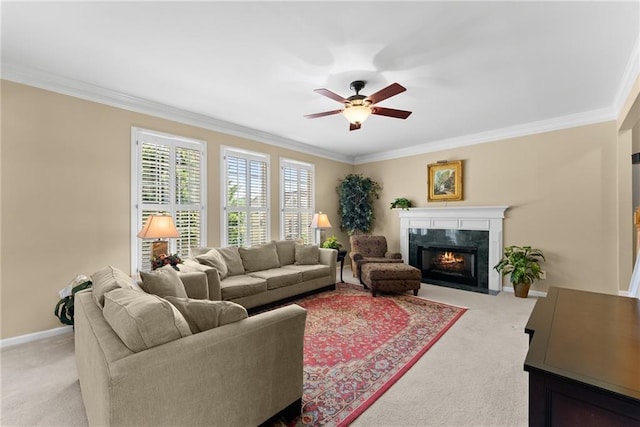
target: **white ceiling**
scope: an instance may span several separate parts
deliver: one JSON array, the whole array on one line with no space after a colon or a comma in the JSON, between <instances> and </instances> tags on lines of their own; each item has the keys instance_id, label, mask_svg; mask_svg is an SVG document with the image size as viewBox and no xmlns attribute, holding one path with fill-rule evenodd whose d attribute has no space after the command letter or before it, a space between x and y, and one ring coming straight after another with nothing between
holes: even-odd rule
<instances>
[{"instance_id":1,"label":"white ceiling","mask_svg":"<svg viewBox=\"0 0 640 427\"><path fill-rule=\"evenodd\" d=\"M520 133L614 118L638 69L640 2L187 2L44 2L2 2L2 77L69 92L91 93L144 109L160 111L208 126L346 161L358 162L469 143ZM369 95L396 81L408 90L379 104L383 106L414 111L407 121L374 115L358 131L348 132L348 122L340 115L309 120L302 115L341 108L340 104L313 92L313 88L327 88L347 98L351 80L367 80L363 94Z\"/></svg>"}]
</instances>

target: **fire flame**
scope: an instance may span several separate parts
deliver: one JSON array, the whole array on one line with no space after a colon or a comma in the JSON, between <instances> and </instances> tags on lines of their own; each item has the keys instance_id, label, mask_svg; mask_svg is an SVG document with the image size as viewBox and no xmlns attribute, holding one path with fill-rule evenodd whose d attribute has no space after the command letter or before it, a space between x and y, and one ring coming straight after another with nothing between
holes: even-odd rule
<instances>
[{"instance_id":1,"label":"fire flame","mask_svg":"<svg viewBox=\"0 0 640 427\"><path fill-rule=\"evenodd\" d=\"M461 263L465 260L462 256L458 256L453 252L443 252L445 253L441 255L440 260L441 264L446 264Z\"/></svg>"}]
</instances>

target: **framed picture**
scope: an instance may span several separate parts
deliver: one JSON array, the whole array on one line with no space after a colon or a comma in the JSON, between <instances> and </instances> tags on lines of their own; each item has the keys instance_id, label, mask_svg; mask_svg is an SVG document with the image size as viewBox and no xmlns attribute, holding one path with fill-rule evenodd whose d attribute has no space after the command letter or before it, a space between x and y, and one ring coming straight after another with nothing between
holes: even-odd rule
<instances>
[{"instance_id":1,"label":"framed picture","mask_svg":"<svg viewBox=\"0 0 640 427\"><path fill-rule=\"evenodd\" d=\"M428 165L427 181L428 187L428 201L457 201L462 200L462 160L457 161L441 162Z\"/></svg>"}]
</instances>

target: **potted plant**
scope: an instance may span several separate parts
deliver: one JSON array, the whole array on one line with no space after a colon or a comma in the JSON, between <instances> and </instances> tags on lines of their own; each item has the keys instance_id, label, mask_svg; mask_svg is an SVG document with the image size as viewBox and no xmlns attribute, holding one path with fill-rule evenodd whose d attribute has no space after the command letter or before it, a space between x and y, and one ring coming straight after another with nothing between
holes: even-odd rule
<instances>
[{"instance_id":1,"label":"potted plant","mask_svg":"<svg viewBox=\"0 0 640 427\"><path fill-rule=\"evenodd\" d=\"M329 236L322 244L322 248L334 249L338 250L342 246L341 242L339 242L335 236Z\"/></svg>"},{"instance_id":2,"label":"potted plant","mask_svg":"<svg viewBox=\"0 0 640 427\"><path fill-rule=\"evenodd\" d=\"M403 209L404 210L408 210L408 208L412 206L412 202L409 199L405 198L396 198L392 203L391 201L390 209L399 208Z\"/></svg>"},{"instance_id":3,"label":"potted plant","mask_svg":"<svg viewBox=\"0 0 640 427\"><path fill-rule=\"evenodd\" d=\"M370 178L357 174L348 174L344 179L340 181L337 189L339 196L339 214L341 221L341 229L351 235L361 233L367 233L371 231L373 227L374 211L374 198L379 199L379 194L382 188L378 183Z\"/></svg>"},{"instance_id":4,"label":"potted plant","mask_svg":"<svg viewBox=\"0 0 640 427\"><path fill-rule=\"evenodd\" d=\"M515 296L525 298L528 296L529 289L533 281L541 278L542 269L539 264L540 260L545 260L543 252L538 249L534 249L530 246L508 246L505 249L503 258L493 268L504 276L510 274L510 280L513 285Z\"/></svg>"}]
</instances>

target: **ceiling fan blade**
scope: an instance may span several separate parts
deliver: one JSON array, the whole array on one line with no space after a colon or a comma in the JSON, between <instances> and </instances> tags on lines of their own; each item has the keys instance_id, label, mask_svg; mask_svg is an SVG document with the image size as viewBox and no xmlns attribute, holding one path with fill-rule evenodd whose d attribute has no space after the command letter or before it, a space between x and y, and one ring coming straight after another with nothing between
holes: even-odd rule
<instances>
[{"instance_id":1,"label":"ceiling fan blade","mask_svg":"<svg viewBox=\"0 0 640 427\"><path fill-rule=\"evenodd\" d=\"M341 103L345 103L348 102L345 98L327 89L323 88L313 90L317 93L334 100Z\"/></svg>"},{"instance_id":2,"label":"ceiling fan blade","mask_svg":"<svg viewBox=\"0 0 640 427\"><path fill-rule=\"evenodd\" d=\"M381 107L372 107L372 114L391 117L396 118L405 119L413 113L410 111L400 110Z\"/></svg>"},{"instance_id":3,"label":"ceiling fan blade","mask_svg":"<svg viewBox=\"0 0 640 427\"><path fill-rule=\"evenodd\" d=\"M357 130L361 128L361 124L359 123L356 124L350 123L349 131Z\"/></svg>"},{"instance_id":4,"label":"ceiling fan blade","mask_svg":"<svg viewBox=\"0 0 640 427\"><path fill-rule=\"evenodd\" d=\"M344 110L331 110L333 111L329 111L318 113L306 115L303 117L308 118L317 118L332 115L341 113Z\"/></svg>"},{"instance_id":5,"label":"ceiling fan blade","mask_svg":"<svg viewBox=\"0 0 640 427\"><path fill-rule=\"evenodd\" d=\"M403 92L407 89L398 83L394 83L367 97L371 102L372 104L376 104L388 98Z\"/></svg>"}]
</instances>

